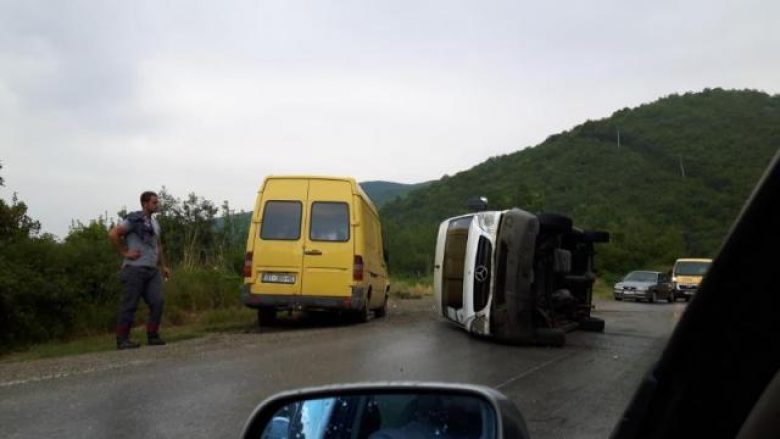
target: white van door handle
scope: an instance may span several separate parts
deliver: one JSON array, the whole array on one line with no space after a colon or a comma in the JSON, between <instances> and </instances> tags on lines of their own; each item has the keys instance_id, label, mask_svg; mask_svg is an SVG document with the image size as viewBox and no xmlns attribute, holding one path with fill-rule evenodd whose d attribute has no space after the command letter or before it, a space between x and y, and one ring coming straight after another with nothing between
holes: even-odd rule
<instances>
[{"instance_id":1,"label":"white van door handle","mask_svg":"<svg viewBox=\"0 0 780 439\"><path fill-rule=\"evenodd\" d=\"M312 249L310 250L305 250L304 253L305 255L309 255L318 256L322 255L322 252L320 250Z\"/></svg>"}]
</instances>

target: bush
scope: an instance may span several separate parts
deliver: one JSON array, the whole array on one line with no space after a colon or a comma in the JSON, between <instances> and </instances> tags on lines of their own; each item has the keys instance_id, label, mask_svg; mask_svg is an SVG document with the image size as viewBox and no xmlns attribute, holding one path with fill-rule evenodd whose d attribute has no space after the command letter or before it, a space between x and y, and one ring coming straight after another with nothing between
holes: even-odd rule
<instances>
[{"instance_id":1,"label":"bush","mask_svg":"<svg viewBox=\"0 0 780 439\"><path fill-rule=\"evenodd\" d=\"M426 295L433 295L432 278L427 277L416 279L394 278L391 279L390 289L389 293L391 297L396 297L404 299L413 298L420 298Z\"/></svg>"},{"instance_id":2,"label":"bush","mask_svg":"<svg viewBox=\"0 0 780 439\"><path fill-rule=\"evenodd\" d=\"M108 231L113 225L104 218L85 224L75 223L66 238L60 243L50 235L38 235L40 224L27 216L27 206L14 197L10 205L0 198L0 353L34 343L113 331L122 291L118 276L122 260L107 238ZM242 267L246 224L240 222L241 214L233 214L226 202L222 205L224 215L220 228L214 227L214 215L217 210L213 203L192 194L183 202L161 190L161 196L169 201L168 210L160 215L164 239L168 238L172 246L165 249L169 259L178 266L169 282L164 285L165 304L164 324L189 323L197 313L216 310L227 310L221 318L226 319L242 307L238 298L241 280L239 273ZM142 321L147 313L140 303L136 321Z\"/></svg>"},{"instance_id":3,"label":"bush","mask_svg":"<svg viewBox=\"0 0 780 439\"><path fill-rule=\"evenodd\" d=\"M174 271L170 281L166 282L164 288L167 310L177 310L189 313L196 313L200 311L233 307L239 305L239 292L242 280L237 274L221 270L197 268Z\"/></svg>"},{"instance_id":4,"label":"bush","mask_svg":"<svg viewBox=\"0 0 780 439\"><path fill-rule=\"evenodd\" d=\"M6 349L32 342L38 342L66 336L73 327L78 307L76 295L67 283L58 261L59 257L59 248L55 242L49 238L35 239L7 243L0 258L0 327L0 349Z\"/></svg>"}]
</instances>

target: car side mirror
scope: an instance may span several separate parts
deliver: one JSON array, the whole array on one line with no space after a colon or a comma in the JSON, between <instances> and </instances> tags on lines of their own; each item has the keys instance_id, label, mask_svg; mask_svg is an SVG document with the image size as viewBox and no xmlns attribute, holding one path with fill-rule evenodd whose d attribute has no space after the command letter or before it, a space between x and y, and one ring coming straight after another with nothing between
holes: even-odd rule
<instances>
[{"instance_id":1,"label":"car side mirror","mask_svg":"<svg viewBox=\"0 0 780 439\"><path fill-rule=\"evenodd\" d=\"M269 439L305 438L309 439L332 438L349 438L390 439L408 437L529 438L524 419L513 403L497 391L479 386L426 383L383 383L333 386L282 393L269 398L259 405L246 423L242 437Z\"/></svg>"}]
</instances>

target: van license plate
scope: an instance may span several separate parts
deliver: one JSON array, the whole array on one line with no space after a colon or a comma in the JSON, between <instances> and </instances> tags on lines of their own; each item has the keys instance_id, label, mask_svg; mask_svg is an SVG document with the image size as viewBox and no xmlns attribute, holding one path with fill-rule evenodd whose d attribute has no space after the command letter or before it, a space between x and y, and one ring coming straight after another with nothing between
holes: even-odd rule
<instances>
[{"instance_id":1,"label":"van license plate","mask_svg":"<svg viewBox=\"0 0 780 439\"><path fill-rule=\"evenodd\" d=\"M263 273L261 279L262 283L271 283L294 284L295 282L295 275L287 273Z\"/></svg>"}]
</instances>

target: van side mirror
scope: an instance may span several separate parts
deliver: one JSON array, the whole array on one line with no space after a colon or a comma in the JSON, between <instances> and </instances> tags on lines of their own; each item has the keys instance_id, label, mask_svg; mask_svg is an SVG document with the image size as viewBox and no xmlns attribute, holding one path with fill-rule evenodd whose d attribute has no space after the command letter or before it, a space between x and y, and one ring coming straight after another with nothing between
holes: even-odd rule
<instances>
[{"instance_id":1,"label":"van side mirror","mask_svg":"<svg viewBox=\"0 0 780 439\"><path fill-rule=\"evenodd\" d=\"M261 403L247 422L242 437L269 439L343 437L364 437L372 439L388 439L404 437L437 437L529 438L524 420L513 403L497 391L486 387L446 384L396 383L334 386L289 392L276 395Z\"/></svg>"}]
</instances>

